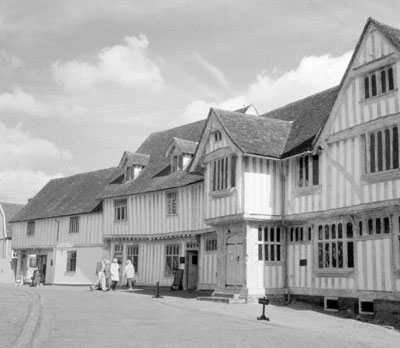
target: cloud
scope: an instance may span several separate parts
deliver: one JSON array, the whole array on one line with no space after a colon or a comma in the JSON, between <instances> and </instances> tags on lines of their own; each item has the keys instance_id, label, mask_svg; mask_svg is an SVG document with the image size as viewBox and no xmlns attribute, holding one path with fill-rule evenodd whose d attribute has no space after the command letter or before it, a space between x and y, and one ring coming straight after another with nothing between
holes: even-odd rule
<instances>
[{"instance_id":1,"label":"cloud","mask_svg":"<svg viewBox=\"0 0 400 348\"><path fill-rule=\"evenodd\" d=\"M25 65L21 59L1 48L0 53L0 73L5 74L9 73L17 69L22 69Z\"/></svg>"},{"instance_id":2,"label":"cloud","mask_svg":"<svg viewBox=\"0 0 400 348\"><path fill-rule=\"evenodd\" d=\"M20 89L15 89L12 93L6 92L0 95L0 112L7 113L13 113L29 115L43 117L48 117L50 114L50 110L48 106L43 102L39 100L32 95L25 92Z\"/></svg>"},{"instance_id":3,"label":"cloud","mask_svg":"<svg viewBox=\"0 0 400 348\"><path fill-rule=\"evenodd\" d=\"M68 90L73 91L87 89L101 83L107 84L111 83L120 86L125 87L144 88L150 90L156 90L160 89L164 86L164 82L159 65L159 61L150 56L148 52L149 40L142 34L137 37L131 36L124 39L125 45L118 45L111 47L104 48L97 56L97 62L93 64L77 61L76 60L64 63L57 61L52 65L53 73L56 81Z\"/></svg>"},{"instance_id":4,"label":"cloud","mask_svg":"<svg viewBox=\"0 0 400 348\"><path fill-rule=\"evenodd\" d=\"M204 67L217 82L226 89L230 91L231 91L231 88L228 81L223 73L216 67L209 62L204 59L198 52L194 52L194 55L197 62Z\"/></svg>"},{"instance_id":5,"label":"cloud","mask_svg":"<svg viewBox=\"0 0 400 348\"><path fill-rule=\"evenodd\" d=\"M72 156L70 152L59 148L53 143L45 139L33 137L26 131L21 130L21 125L19 125L15 128L7 128L4 124L0 123L0 171L9 170L37 170L45 168L50 168L54 167L54 163L63 162L70 160Z\"/></svg>"},{"instance_id":6,"label":"cloud","mask_svg":"<svg viewBox=\"0 0 400 348\"><path fill-rule=\"evenodd\" d=\"M41 171L17 170L8 170L4 171L0 171L0 201L25 204L29 198L31 198L36 195L41 188L51 179L62 177L63 175L59 173L52 175L48 175Z\"/></svg>"},{"instance_id":7,"label":"cloud","mask_svg":"<svg viewBox=\"0 0 400 348\"><path fill-rule=\"evenodd\" d=\"M233 110L241 108L246 105L253 104L260 113L264 113L308 96L339 84L341 79L350 60L352 52L348 52L343 55L338 57L332 57L331 55L313 56L307 56L303 58L295 69L285 72L280 75L275 74L269 74L264 71L259 74L254 82L249 85L241 95L222 101L213 101L209 102L201 100L194 101L187 106L181 116L187 122L203 119L207 116L209 107L214 107L229 110Z\"/></svg>"}]
</instances>

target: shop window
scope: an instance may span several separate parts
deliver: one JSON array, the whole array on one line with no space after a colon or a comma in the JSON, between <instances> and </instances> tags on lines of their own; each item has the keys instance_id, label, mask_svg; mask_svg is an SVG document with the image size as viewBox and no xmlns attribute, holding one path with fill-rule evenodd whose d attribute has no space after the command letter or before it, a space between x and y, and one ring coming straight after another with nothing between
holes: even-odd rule
<instances>
[{"instance_id":1,"label":"shop window","mask_svg":"<svg viewBox=\"0 0 400 348\"><path fill-rule=\"evenodd\" d=\"M318 268L323 269L335 269L354 268L354 257L353 224L349 222L345 226L341 223L327 224L318 226L318 241L317 245L318 253Z\"/></svg>"},{"instance_id":2,"label":"shop window","mask_svg":"<svg viewBox=\"0 0 400 348\"><path fill-rule=\"evenodd\" d=\"M258 227L258 260L261 261L279 262L283 260L283 235L281 235L281 227Z\"/></svg>"},{"instance_id":3,"label":"shop window","mask_svg":"<svg viewBox=\"0 0 400 348\"><path fill-rule=\"evenodd\" d=\"M179 248L180 250L179 244L171 244L166 246L166 256L165 271L165 275L171 275L175 273L179 266Z\"/></svg>"},{"instance_id":4,"label":"shop window","mask_svg":"<svg viewBox=\"0 0 400 348\"><path fill-rule=\"evenodd\" d=\"M113 258L116 258L118 260L118 264L122 265L123 251L123 244L116 244L115 243L114 248Z\"/></svg>"},{"instance_id":5,"label":"shop window","mask_svg":"<svg viewBox=\"0 0 400 348\"><path fill-rule=\"evenodd\" d=\"M127 245L127 259L131 260L132 263L135 269L135 272L138 272L138 265L139 249L139 245Z\"/></svg>"}]
</instances>

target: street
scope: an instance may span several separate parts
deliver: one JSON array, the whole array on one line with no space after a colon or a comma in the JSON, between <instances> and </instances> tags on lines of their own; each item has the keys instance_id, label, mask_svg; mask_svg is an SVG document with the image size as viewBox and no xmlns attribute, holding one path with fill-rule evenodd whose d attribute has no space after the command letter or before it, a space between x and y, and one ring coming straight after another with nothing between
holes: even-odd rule
<instances>
[{"instance_id":1,"label":"street","mask_svg":"<svg viewBox=\"0 0 400 348\"><path fill-rule=\"evenodd\" d=\"M186 347L194 348L201 347L285 347L399 347L400 333L383 327L329 315L298 306L267 306L266 314L272 321L259 321L255 319L261 314L262 306L258 304L232 305L196 301L195 294L181 292L182 298L178 292L162 291L163 298L155 299L152 292L136 290L130 292L123 290L108 292L91 291L84 287L42 286L37 288L2 286L0 288L0 347L35 347L39 348L70 347Z\"/></svg>"}]
</instances>

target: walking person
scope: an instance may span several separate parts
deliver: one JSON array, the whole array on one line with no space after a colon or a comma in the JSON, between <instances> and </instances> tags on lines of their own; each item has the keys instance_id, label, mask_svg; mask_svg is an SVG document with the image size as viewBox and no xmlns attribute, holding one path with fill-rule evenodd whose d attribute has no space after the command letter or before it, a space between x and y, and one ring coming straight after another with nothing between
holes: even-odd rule
<instances>
[{"instance_id":1,"label":"walking person","mask_svg":"<svg viewBox=\"0 0 400 348\"><path fill-rule=\"evenodd\" d=\"M103 256L102 260L97 263L96 268L96 272L97 278L96 282L92 285L90 285L90 290L93 291L96 287L96 289L100 287L102 289L101 290L105 291L105 272L104 274L105 266L105 262L106 258L104 257Z\"/></svg>"},{"instance_id":2,"label":"walking person","mask_svg":"<svg viewBox=\"0 0 400 348\"><path fill-rule=\"evenodd\" d=\"M109 259L106 259L105 262L105 277L107 290L105 291L110 291L111 289L111 283L112 285L111 276L111 263Z\"/></svg>"},{"instance_id":3,"label":"walking person","mask_svg":"<svg viewBox=\"0 0 400 348\"><path fill-rule=\"evenodd\" d=\"M118 260L115 258L114 258L110 268L111 276L111 282L112 280L111 288L114 292L116 290L116 286L119 280L119 268Z\"/></svg>"},{"instance_id":4,"label":"walking person","mask_svg":"<svg viewBox=\"0 0 400 348\"><path fill-rule=\"evenodd\" d=\"M127 279L128 285L128 289L131 290L132 290L132 285L133 279L135 275L135 269L131 261L131 260L128 259L124 270L124 275Z\"/></svg>"}]
</instances>

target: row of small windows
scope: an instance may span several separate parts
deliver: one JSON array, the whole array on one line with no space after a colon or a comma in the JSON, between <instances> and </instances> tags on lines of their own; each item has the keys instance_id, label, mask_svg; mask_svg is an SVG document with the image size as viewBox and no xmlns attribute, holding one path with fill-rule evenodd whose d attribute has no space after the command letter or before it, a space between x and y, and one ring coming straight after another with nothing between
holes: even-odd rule
<instances>
[{"instance_id":1,"label":"row of small windows","mask_svg":"<svg viewBox=\"0 0 400 348\"><path fill-rule=\"evenodd\" d=\"M290 242L294 242L301 241L299 242L306 241L311 241L312 239L312 228L311 226L307 228L301 227L292 227L290 228L289 237Z\"/></svg>"},{"instance_id":2,"label":"row of small windows","mask_svg":"<svg viewBox=\"0 0 400 348\"><path fill-rule=\"evenodd\" d=\"M268 261L277 262L282 261L282 242L281 229L278 227L258 227L258 261Z\"/></svg>"},{"instance_id":3,"label":"row of small windows","mask_svg":"<svg viewBox=\"0 0 400 348\"><path fill-rule=\"evenodd\" d=\"M69 218L69 232L71 233L75 233L79 232L79 216L74 216ZM35 221L28 221L27 226L27 235L29 236L33 236L35 233Z\"/></svg>"},{"instance_id":4,"label":"row of small windows","mask_svg":"<svg viewBox=\"0 0 400 348\"><path fill-rule=\"evenodd\" d=\"M399 143L398 126L393 126L395 127L388 128L384 130L380 130L369 134L368 142L369 148L367 160L369 156L369 173L372 173L390 170L399 168Z\"/></svg>"},{"instance_id":5,"label":"row of small windows","mask_svg":"<svg viewBox=\"0 0 400 348\"><path fill-rule=\"evenodd\" d=\"M389 217L385 217L383 218L379 217L374 219L370 218L364 222L363 221L359 221L359 234L360 236L365 235L372 235L389 234L390 232L390 222Z\"/></svg>"},{"instance_id":6,"label":"row of small windows","mask_svg":"<svg viewBox=\"0 0 400 348\"><path fill-rule=\"evenodd\" d=\"M364 79L364 98L367 99L378 95L383 94L389 91L394 90L395 86L394 85L394 76L392 67L386 67L379 70L380 71L375 71L367 75Z\"/></svg>"},{"instance_id":7,"label":"row of small windows","mask_svg":"<svg viewBox=\"0 0 400 348\"><path fill-rule=\"evenodd\" d=\"M217 249L217 239L208 239L210 240L206 240L205 245L205 251L216 251Z\"/></svg>"}]
</instances>

